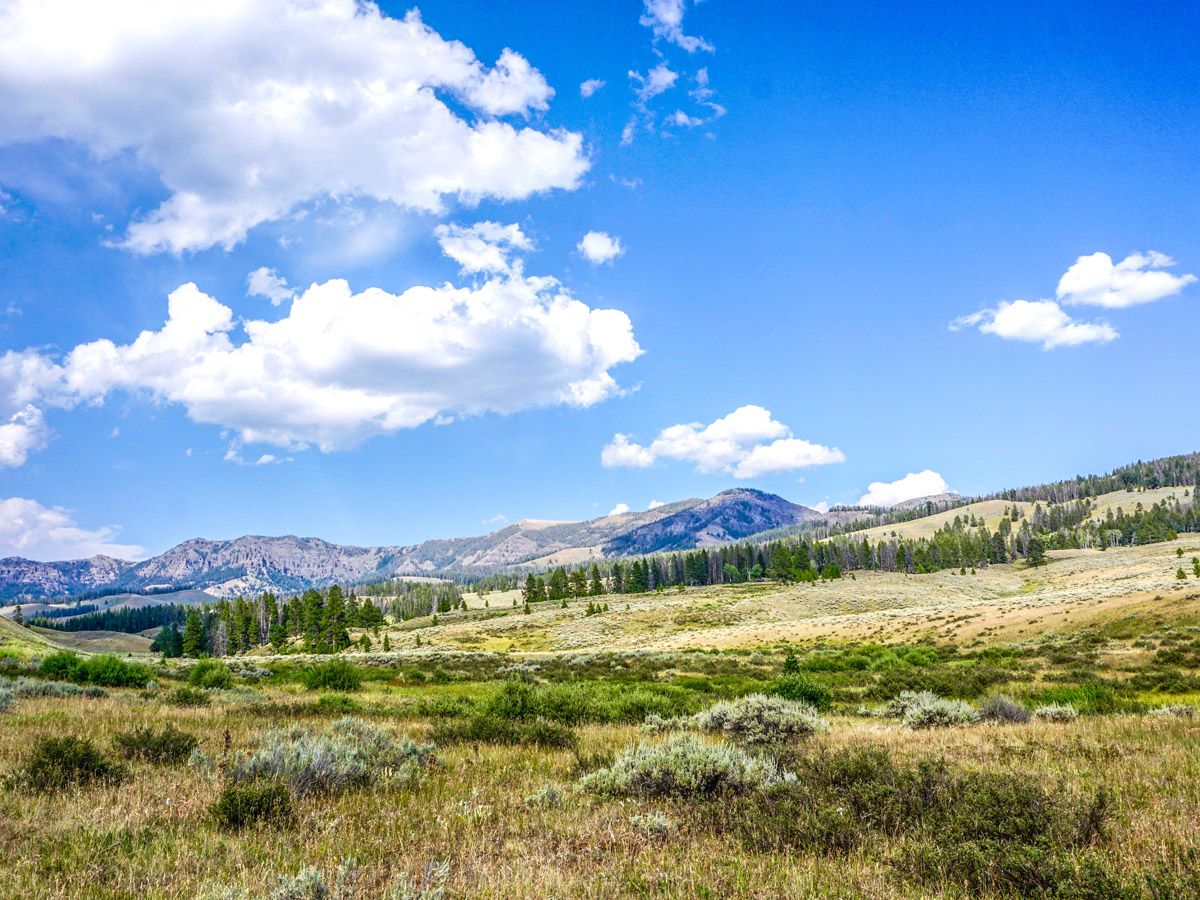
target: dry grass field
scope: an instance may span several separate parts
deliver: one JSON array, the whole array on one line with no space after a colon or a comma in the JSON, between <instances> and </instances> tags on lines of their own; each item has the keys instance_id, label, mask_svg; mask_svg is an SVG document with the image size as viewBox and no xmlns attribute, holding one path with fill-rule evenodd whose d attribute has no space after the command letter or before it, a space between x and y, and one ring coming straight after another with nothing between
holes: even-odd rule
<instances>
[{"instance_id":1,"label":"dry grass field","mask_svg":"<svg viewBox=\"0 0 1200 900\"><path fill-rule=\"evenodd\" d=\"M1200 886L1200 583L1174 573L1200 551L1200 538L1132 548L1053 552L1045 567L997 566L966 574L899 575L873 572L810 585L742 584L605 599L609 610L589 616L584 602L514 609L515 592L470 596L467 610L386 626L392 653L345 653L352 683L314 681L320 658L258 655L233 660L224 685L188 687L190 666L133 654L154 670L148 687L109 687L104 697L47 687L36 661L66 642L80 650L105 647L106 635L43 635L0 621L0 723L0 897L296 898L573 897L1197 897ZM759 692L787 696L791 677L822 706L828 730L742 750L738 735L701 735L701 746L741 752L796 781L707 796L680 790L611 796L584 789L584 776L620 762L622 750L646 742L660 750L705 709ZM329 771L361 758L333 742L347 713L361 720L375 743L434 741L433 758L417 770L372 763L361 782L326 792L290 788L291 816L234 827L216 810L256 747L282 758L299 734ZM103 765L123 765L123 778L39 789L35 780L57 765L34 761L39 739L87 740ZM923 729L879 714L905 690L930 690L971 712L961 723ZM122 758L118 748L135 729L169 724L195 737L199 752L164 763ZM998 691L1027 709L1069 705L1081 714L1071 721L969 722ZM676 724L652 733L639 725L657 714Z\"/></svg>"}]
</instances>

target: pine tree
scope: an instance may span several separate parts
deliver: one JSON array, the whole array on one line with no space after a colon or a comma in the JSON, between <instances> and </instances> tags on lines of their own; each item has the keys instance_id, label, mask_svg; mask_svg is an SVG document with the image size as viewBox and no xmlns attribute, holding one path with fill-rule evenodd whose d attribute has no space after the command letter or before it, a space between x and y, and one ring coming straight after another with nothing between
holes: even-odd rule
<instances>
[{"instance_id":1,"label":"pine tree","mask_svg":"<svg viewBox=\"0 0 1200 900\"><path fill-rule=\"evenodd\" d=\"M192 609L188 614L182 638L182 654L187 657L198 658L204 654L204 632L203 625L198 610Z\"/></svg>"},{"instance_id":2,"label":"pine tree","mask_svg":"<svg viewBox=\"0 0 1200 900\"><path fill-rule=\"evenodd\" d=\"M589 596L601 596L606 592L603 580L602 580L599 568L597 564L593 563L590 574Z\"/></svg>"},{"instance_id":3,"label":"pine tree","mask_svg":"<svg viewBox=\"0 0 1200 900\"><path fill-rule=\"evenodd\" d=\"M386 632L383 637L382 650L386 653L391 651L391 645L389 636Z\"/></svg>"},{"instance_id":4,"label":"pine tree","mask_svg":"<svg viewBox=\"0 0 1200 900\"><path fill-rule=\"evenodd\" d=\"M338 585L334 585L329 589L325 605L325 611L322 632L322 643L328 648L328 652L338 652L350 646L351 641L346 628L346 609L342 591Z\"/></svg>"}]
</instances>

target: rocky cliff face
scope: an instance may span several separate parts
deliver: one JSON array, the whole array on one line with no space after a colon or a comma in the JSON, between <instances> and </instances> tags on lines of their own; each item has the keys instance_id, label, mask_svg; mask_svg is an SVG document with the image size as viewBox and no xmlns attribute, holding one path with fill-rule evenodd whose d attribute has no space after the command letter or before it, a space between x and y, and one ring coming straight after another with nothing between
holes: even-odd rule
<instances>
[{"instance_id":1,"label":"rocky cliff face","mask_svg":"<svg viewBox=\"0 0 1200 900\"><path fill-rule=\"evenodd\" d=\"M117 582L135 564L105 556L96 556L88 559L56 562L39 562L16 557L0 559L0 599L65 596L101 589Z\"/></svg>"}]
</instances>

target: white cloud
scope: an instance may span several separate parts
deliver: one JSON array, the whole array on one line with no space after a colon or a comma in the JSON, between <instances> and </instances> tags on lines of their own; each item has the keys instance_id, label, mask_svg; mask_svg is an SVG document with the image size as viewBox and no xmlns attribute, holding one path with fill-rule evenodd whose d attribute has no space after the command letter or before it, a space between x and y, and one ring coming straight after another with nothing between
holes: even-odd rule
<instances>
[{"instance_id":1,"label":"white cloud","mask_svg":"<svg viewBox=\"0 0 1200 900\"><path fill-rule=\"evenodd\" d=\"M598 265L610 262L624 254L625 248L619 239L604 232L591 230L587 232L581 239L577 245L577 249L591 264Z\"/></svg>"},{"instance_id":2,"label":"white cloud","mask_svg":"<svg viewBox=\"0 0 1200 900\"><path fill-rule=\"evenodd\" d=\"M822 501L811 505L808 507L823 514L828 512L830 507L829 503L825 501Z\"/></svg>"},{"instance_id":3,"label":"white cloud","mask_svg":"<svg viewBox=\"0 0 1200 900\"><path fill-rule=\"evenodd\" d=\"M24 465L30 453L45 448L49 435L49 431L45 424L41 410L31 404L16 411L5 423L0 424L0 467L18 467Z\"/></svg>"},{"instance_id":4,"label":"white cloud","mask_svg":"<svg viewBox=\"0 0 1200 900\"><path fill-rule=\"evenodd\" d=\"M521 54L506 48L490 70L462 43L444 39L412 11L401 19L387 17L373 4L347 0L239 0L183 5L144 0L11 0L0 9L0 144L56 139L82 144L99 159L128 154L157 174L169 194L159 207L130 225L121 243L137 252L196 250L237 244L255 227L321 198L365 198L419 211L442 211L448 198L471 204L482 198L517 199L552 189L575 189L588 165L579 133L499 119L546 110L554 91Z\"/></svg>"},{"instance_id":5,"label":"white cloud","mask_svg":"<svg viewBox=\"0 0 1200 900\"><path fill-rule=\"evenodd\" d=\"M598 91L603 88L606 84L605 80L592 78L584 81L580 86L580 94L582 98L590 98Z\"/></svg>"},{"instance_id":6,"label":"white cloud","mask_svg":"<svg viewBox=\"0 0 1200 900\"><path fill-rule=\"evenodd\" d=\"M98 403L115 391L147 394L159 400L181 404L193 420L233 430L235 457L241 445L259 443L295 449L314 444L324 451L350 448L367 439L449 416L502 413L549 405L590 406L620 392L609 369L641 355L628 315L617 309L593 309L570 295L553 277L494 277L470 288L416 286L396 295L374 287L355 295L342 279L312 286L293 301L286 317L274 322L251 320L240 323L246 339L238 341L233 311L188 283L169 295L167 321L159 331L144 331L129 345L102 339L73 348L60 363L33 350L0 354L0 404L35 403L69 408L82 402Z\"/></svg>"},{"instance_id":7,"label":"white cloud","mask_svg":"<svg viewBox=\"0 0 1200 900\"><path fill-rule=\"evenodd\" d=\"M508 258L513 250L532 250L533 244L516 224L503 225L488 220L468 226L453 224L436 226L435 233L443 252L458 263L464 273L486 273L493 274L520 271L520 261L515 263Z\"/></svg>"},{"instance_id":8,"label":"white cloud","mask_svg":"<svg viewBox=\"0 0 1200 900\"><path fill-rule=\"evenodd\" d=\"M943 477L935 471L927 469L917 473L908 473L904 477L892 482L874 482L869 485L868 492L861 497L858 505L865 506L890 507L907 500L949 492L949 488Z\"/></svg>"},{"instance_id":9,"label":"white cloud","mask_svg":"<svg viewBox=\"0 0 1200 900\"><path fill-rule=\"evenodd\" d=\"M484 525L498 525L507 521L507 516L501 513L498 513L484 520Z\"/></svg>"},{"instance_id":10,"label":"white cloud","mask_svg":"<svg viewBox=\"0 0 1200 900\"><path fill-rule=\"evenodd\" d=\"M700 51L713 52L713 46L702 38L685 34L683 30L683 22L685 11L685 0L644 0L645 12L640 19L640 24L653 30L654 35L680 47L690 53Z\"/></svg>"},{"instance_id":11,"label":"white cloud","mask_svg":"<svg viewBox=\"0 0 1200 900\"><path fill-rule=\"evenodd\" d=\"M663 501L656 500L652 499L649 504L647 508L649 510L653 510L666 505Z\"/></svg>"},{"instance_id":12,"label":"white cloud","mask_svg":"<svg viewBox=\"0 0 1200 900\"><path fill-rule=\"evenodd\" d=\"M69 510L59 507L46 507L31 499L13 497L0 499L0 556L18 556L40 560L61 560L85 558L97 555L105 555L125 559L138 559L146 552L140 546L116 543L120 529L114 526L107 526L92 530L80 529Z\"/></svg>"},{"instance_id":13,"label":"white cloud","mask_svg":"<svg viewBox=\"0 0 1200 900\"><path fill-rule=\"evenodd\" d=\"M279 275L274 269L263 266L250 273L247 278L247 296L267 298L275 307L295 297L295 291L289 287L286 279Z\"/></svg>"},{"instance_id":14,"label":"white cloud","mask_svg":"<svg viewBox=\"0 0 1200 900\"><path fill-rule=\"evenodd\" d=\"M628 77L636 83L635 92L641 104L673 88L679 76L677 72L672 71L666 62L661 62L645 74L632 70L628 71Z\"/></svg>"},{"instance_id":15,"label":"white cloud","mask_svg":"<svg viewBox=\"0 0 1200 900\"><path fill-rule=\"evenodd\" d=\"M1124 308L1151 302L1178 294L1183 288L1197 280L1195 275L1187 274L1177 276L1161 270L1176 265L1173 259L1154 250L1144 254L1134 252L1116 265L1108 254L1101 252L1079 257L1058 282L1056 297L1066 304L1087 304L1110 308Z\"/></svg>"},{"instance_id":16,"label":"white cloud","mask_svg":"<svg viewBox=\"0 0 1200 900\"><path fill-rule=\"evenodd\" d=\"M1059 305L1094 305L1112 309L1119 309L1152 302L1178 293L1198 279L1191 273L1177 276L1161 270L1175 265L1175 260L1154 250L1144 254L1134 253L1115 264L1108 254L1101 252L1079 257L1061 278L1056 289L1057 301L1050 299L1002 301L994 308L987 308L954 319L949 326L954 331L970 327L1008 339L1040 344L1046 350L1064 346L1111 342L1119 336L1115 328L1104 321L1083 322L1073 318Z\"/></svg>"},{"instance_id":17,"label":"white cloud","mask_svg":"<svg viewBox=\"0 0 1200 900\"><path fill-rule=\"evenodd\" d=\"M842 462L845 458L841 451L792 437L790 429L774 419L767 409L755 405L746 405L706 426L699 423L679 424L663 429L649 445L641 445L631 440L631 435L618 433L602 451L600 460L605 467L649 467L661 458L694 462L698 471L705 473L723 472L738 478L751 478L811 466Z\"/></svg>"},{"instance_id":18,"label":"white cloud","mask_svg":"<svg viewBox=\"0 0 1200 900\"><path fill-rule=\"evenodd\" d=\"M666 119L667 123L678 127L696 127L705 124L707 121L698 117L691 116L681 110L677 110Z\"/></svg>"},{"instance_id":19,"label":"white cloud","mask_svg":"<svg viewBox=\"0 0 1200 900\"><path fill-rule=\"evenodd\" d=\"M1106 322L1080 322L1070 317L1054 300L1031 301L1000 301L996 308L983 310L955 319L949 328L955 331L976 325L981 332L993 334L1005 339L1041 344L1044 350L1065 346L1074 346L1090 343L1106 343L1118 338L1118 332Z\"/></svg>"},{"instance_id":20,"label":"white cloud","mask_svg":"<svg viewBox=\"0 0 1200 900\"><path fill-rule=\"evenodd\" d=\"M617 504L609 511L607 515L610 516L622 515L626 513L630 512L630 506L626 503L622 502Z\"/></svg>"}]
</instances>

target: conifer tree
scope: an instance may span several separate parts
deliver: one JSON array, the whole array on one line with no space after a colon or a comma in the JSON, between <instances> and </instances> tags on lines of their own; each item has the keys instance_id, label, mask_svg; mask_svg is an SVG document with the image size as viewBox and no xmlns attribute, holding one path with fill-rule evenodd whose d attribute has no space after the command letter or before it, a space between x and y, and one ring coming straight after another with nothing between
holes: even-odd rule
<instances>
[{"instance_id":1,"label":"conifer tree","mask_svg":"<svg viewBox=\"0 0 1200 900\"><path fill-rule=\"evenodd\" d=\"M182 652L185 657L198 658L204 653L204 630L200 615L196 609L191 609L188 614L182 638Z\"/></svg>"}]
</instances>

